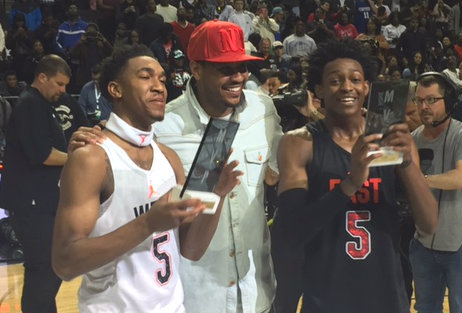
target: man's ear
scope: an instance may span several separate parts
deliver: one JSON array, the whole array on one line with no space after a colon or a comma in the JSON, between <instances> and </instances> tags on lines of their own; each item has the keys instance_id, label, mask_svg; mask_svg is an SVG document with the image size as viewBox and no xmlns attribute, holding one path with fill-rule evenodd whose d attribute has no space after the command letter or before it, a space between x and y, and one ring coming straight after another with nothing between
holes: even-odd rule
<instances>
[{"instance_id":1,"label":"man's ear","mask_svg":"<svg viewBox=\"0 0 462 313\"><path fill-rule=\"evenodd\" d=\"M369 81L366 80L365 83L365 95L367 96L369 93L370 88L370 84Z\"/></svg>"},{"instance_id":2,"label":"man's ear","mask_svg":"<svg viewBox=\"0 0 462 313\"><path fill-rule=\"evenodd\" d=\"M202 73L202 69L203 65L198 62L194 61L190 61L190 64L189 64L192 76L197 80L201 80L200 79Z\"/></svg>"},{"instance_id":3,"label":"man's ear","mask_svg":"<svg viewBox=\"0 0 462 313\"><path fill-rule=\"evenodd\" d=\"M44 73L39 73L36 79L42 84L44 84L48 79L47 75Z\"/></svg>"},{"instance_id":4,"label":"man's ear","mask_svg":"<svg viewBox=\"0 0 462 313\"><path fill-rule=\"evenodd\" d=\"M110 81L108 85L108 92L112 97L116 99L120 99L122 96L122 91L120 85L115 81Z\"/></svg>"}]
</instances>

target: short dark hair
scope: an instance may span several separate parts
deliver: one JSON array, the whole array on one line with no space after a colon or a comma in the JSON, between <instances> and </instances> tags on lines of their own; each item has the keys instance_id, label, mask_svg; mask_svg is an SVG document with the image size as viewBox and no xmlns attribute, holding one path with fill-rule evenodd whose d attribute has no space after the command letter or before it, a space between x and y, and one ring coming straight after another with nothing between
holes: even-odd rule
<instances>
[{"instance_id":1,"label":"short dark hair","mask_svg":"<svg viewBox=\"0 0 462 313\"><path fill-rule=\"evenodd\" d=\"M70 68L68 64L64 59L57 55L53 54L49 54L41 58L35 69L34 77L38 77L42 73L48 77L52 77L59 73L63 74L70 78L72 76Z\"/></svg>"},{"instance_id":2,"label":"short dark hair","mask_svg":"<svg viewBox=\"0 0 462 313\"><path fill-rule=\"evenodd\" d=\"M331 40L319 45L317 49L310 55L310 65L308 69L308 89L314 92L314 87L321 84L323 72L325 65L330 62L340 58L346 58L355 60L362 66L366 80L370 82L375 80L377 72L377 63L367 48L358 41L348 38L347 39L335 40Z\"/></svg>"},{"instance_id":3,"label":"short dark hair","mask_svg":"<svg viewBox=\"0 0 462 313\"><path fill-rule=\"evenodd\" d=\"M101 64L101 74L100 81L101 91L102 95L108 99L112 98L107 89L110 82L118 78L119 76L124 70L129 60L133 58L143 56L147 56L155 58L152 51L144 45L140 44L136 44L134 45L124 45L114 50L112 55L104 59Z\"/></svg>"},{"instance_id":4,"label":"short dark hair","mask_svg":"<svg viewBox=\"0 0 462 313\"><path fill-rule=\"evenodd\" d=\"M416 89L418 85L420 85L427 88L434 84L438 85L439 92L440 92L442 96L446 96L446 89L451 88L447 80L438 75L426 75L419 79L418 80L416 84Z\"/></svg>"}]
</instances>

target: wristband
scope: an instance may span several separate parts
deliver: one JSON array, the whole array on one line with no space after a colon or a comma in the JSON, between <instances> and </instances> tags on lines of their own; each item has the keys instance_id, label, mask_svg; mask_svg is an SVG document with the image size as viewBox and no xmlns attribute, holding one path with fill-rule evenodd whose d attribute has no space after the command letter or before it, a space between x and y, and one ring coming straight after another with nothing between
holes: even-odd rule
<instances>
[{"instance_id":1,"label":"wristband","mask_svg":"<svg viewBox=\"0 0 462 313\"><path fill-rule=\"evenodd\" d=\"M279 195L279 206L278 213L275 219L279 223L285 238L289 244L296 246L302 244L311 240L322 230L326 223L335 217L339 211L343 211L351 200L351 198L343 192L339 184L332 190L327 192L317 199L310 199L308 191L302 188L291 189L283 192Z\"/></svg>"}]
</instances>

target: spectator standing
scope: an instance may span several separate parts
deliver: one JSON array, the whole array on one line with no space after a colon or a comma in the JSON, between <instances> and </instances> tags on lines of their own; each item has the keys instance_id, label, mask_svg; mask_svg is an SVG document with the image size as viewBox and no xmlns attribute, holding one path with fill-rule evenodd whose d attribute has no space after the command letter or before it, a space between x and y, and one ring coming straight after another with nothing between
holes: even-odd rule
<instances>
[{"instance_id":1,"label":"spectator standing","mask_svg":"<svg viewBox=\"0 0 462 313\"><path fill-rule=\"evenodd\" d=\"M377 19L383 24L383 23L391 13L392 12L389 7L389 6L383 3L383 0L368 0L370 6L372 11Z\"/></svg>"},{"instance_id":2,"label":"spectator standing","mask_svg":"<svg viewBox=\"0 0 462 313\"><path fill-rule=\"evenodd\" d=\"M79 8L74 4L70 4L66 12L67 14L67 18L60 26L59 24L56 40L57 48L57 52L66 59L68 59L70 50L77 44L82 36L85 32L88 25L88 23L81 19L79 15Z\"/></svg>"},{"instance_id":3,"label":"spectator standing","mask_svg":"<svg viewBox=\"0 0 462 313\"><path fill-rule=\"evenodd\" d=\"M169 0L160 0L160 3L157 5L156 10L157 14L161 15L163 18L165 23L171 23L177 20L177 8L169 3Z\"/></svg>"},{"instance_id":4,"label":"spectator standing","mask_svg":"<svg viewBox=\"0 0 462 313\"><path fill-rule=\"evenodd\" d=\"M291 57L300 56L309 56L316 48L316 44L314 40L309 36L305 33L306 29L305 22L299 18L297 18L295 24L295 29L293 34L284 39L283 44L284 48L284 54Z\"/></svg>"},{"instance_id":5,"label":"spectator standing","mask_svg":"<svg viewBox=\"0 0 462 313\"><path fill-rule=\"evenodd\" d=\"M116 7L116 18L119 24L120 22L124 23L129 30L134 29L136 22L136 21L139 16L139 5L137 0L122 0Z\"/></svg>"},{"instance_id":6,"label":"spectator standing","mask_svg":"<svg viewBox=\"0 0 462 313\"><path fill-rule=\"evenodd\" d=\"M13 110L7 129L7 144L4 162L5 168L2 174L2 187L0 191L0 204L10 212L14 229L22 245L24 254L24 283L21 304L24 313L41 311L56 312L55 298L61 283L51 267L51 246L53 227L59 194L58 183L62 167L67 159L67 142L69 138L62 125L71 126L70 131L76 130L80 125L76 116L83 115L77 106L77 110L69 109L73 119L62 120L55 109L59 106L57 102L65 92L65 87L68 83L71 72L66 62L56 55L48 55L41 59L36 69L35 79L30 88L23 92Z\"/></svg>"},{"instance_id":7,"label":"spectator standing","mask_svg":"<svg viewBox=\"0 0 462 313\"><path fill-rule=\"evenodd\" d=\"M334 26L331 21L323 19L323 11L320 7L315 10L314 20L310 23L308 23L307 28L307 34L315 41L317 45L330 39L335 38L335 31Z\"/></svg>"},{"instance_id":8,"label":"spectator standing","mask_svg":"<svg viewBox=\"0 0 462 313\"><path fill-rule=\"evenodd\" d=\"M11 6L10 13L10 22L13 26L15 16L18 14L24 15L25 21L25 26L31 31L35 31L41 23L42 19L42 15L39 4L35 1L31 0L14 0Z\"/></svg>"},{"instance_id":9,"label":"spectator standing","mask_svg":"<svg viewBox=\"0 0 462 313\"><path fill-rule=\"evenodd\" d=\"M7 33L6 40L6 47L11 50L10 53L12 57L12 65L17 72L19 80L24 80L22 69L25 61L31 53L33 41L33 33L29 30L25 24L25 16L19 13L14 17L14 24L11 30Z\"/></svg>"},{"instance_id":10,"label":"spectator standing","mask_svg":"<svg viewBox=\"0 0 462 313\"><path fill-rule=\"evenodd\" d=\"M56 38L58 26L51 13L45 13L43 17L42 21L38 28L35 30L34 35L36 39L40 40L43 46L45 54L56 53Z\"/></svg>"},{"instance_id":11,"label":"spectator standing","mask_svg":"<svg viewBox=\"0 0 462 313\"><path fill-rule=\"evenodd\" d=\"M263 181L268 165L276 172L274 159L278 141L282 133L274 106L270 98L247 90L243 90L248 74L245 62L258 58L245 54L243 29L232 23L217 21L209 21L198 26L191 37L188 52L192 76L183 95L168 104L164 121L154 124L155 135L158 141L167 145L178 153L186 172L189 170L203 133L210 117L229 119L240 123L233 145L233 152L230 157L240 163L236 169L244 172L240 185L236 186L225 199L217 230L204 256L199 261L192 261L182 258L180 273L185 290L185 307L187 312L215 313L234 312L269 312L274 296L275 284L270 253L270 241L263 204Z\"/></svg>"},{"instance_id":12,"label":"spectator standing","mask_svg":"<svg viewBox=\"0 0 462 313\"><path fill-rule=\"evenodd\" d=\"M151 42L158 38L161 34L160 30L161 30L164 20L162 16L156 13L156 4L155 0L148 0L146 4L146 13L142 15L137 19L136 23L135 28L139 35L140 39L140 43L149 46Z\"/></svg>"},{"instance_id":13,"label":"spectator standing","mask_svg":"<svg viewBox=\"0 0 462 313\"><path fill-rule=\"evenodd\" d=\"M329 10L330 12L330 2L326 0L322 0L324 1L320 1L318 8L320 8L322 13L321 19L324 20L329 20L330 22ZM312 12L308 15L307 22L308 23L310 23L314 21L315 15L316 10L313 12Z\"/></svg>"},{"instance_id":14,"label":"spectator standing","mask_svg":"<svg viewBox=\"0 0 462 313\"><path fill-rule=\"evenodd\" d=\"M331 3L332 7L332 11L337 13L341 12L345 12L349 14L350 20L352 20L354 16L355 8L355 0L332 0Z\"/></svg>"},{"instance_id":15,"label":"spectator standing","mask_svg":"<svg viewBox=\"0 0 462 313\"><path fill-rule=\"evenodd\" d=\"M286 22L285 24L286 19L284 11L281 7L275 7L273 8L271 16L277 24L279 27L278 31L275 32L275 40L283 42L281 41L285 38L283 38L282 35L284 33L286 26Z\"/></svg>"},{"instance_id":16,"label":"spectator standing","mask_svg":"<svg viewBox=\"0 0 462 313\"><path fill-rule=\"evenodd\" d=\"M449 34L449 21L452 11L451 7L444 2L444 0L438 0L433 9L432 13L431 13L435 18L436 26L440 29L442 30L444 36L448 36Z\"/></svg>"},{"instance_id":17,"label":"spectator standing","mask_svg":"<svg viewBox=\"0 0 462 313\"><path fill-rule=\"evenodd\" d=\"M254 31L253 25L252 20L253 22L253 16L251 16L248 12L244 10L245 8L245 4L244 0L238 0L234 1L234 11L230 16L228 20L230 22L238 25L243 30L244 36L244 41L247 41L250 34L252 34Z\"/></svg>"},{"instance_id":18,"label":"spectator standing","mask_svg":"<svg viewBox=\"0 0 462 313\"><path fill-rule=\"evenodd\" d=\"M119 4L120 0L97 0L97 24L101 32L106 39L112 44L114 40L114 36L116 25L117 25L116 20L116 8Z\"/></svg>"},{"instance_id":19,"label":"spectator standing","mask_svg":"<svg viewBox=\"0 0 462 313\"><path fill-rule=\"evenodd\" d=\"M108 120L113 108L112 104L102 93L100 87L101 66L98 64L93 67L91 71L92 80L86 83L82 88L79 95L78 102L82 110L85 114L87 118L92 125L98 124L102 120Z\"/></svg>"},{"instance_id":20,"label":"spectator standing","mask_svg":"<svg viewBox=\"0 0 462 313\"><path fill-rule=\"evenodd\" d=\"M216 15L216 5L213 4L206 0L198 0L193 2L194 5L193 8L185 7L187 11L188 17L187 19L194 24L198 25L206 21L214 19Z\"/></svg>"},{"instance_id":21,"label":"spectator standing","mask_svg":"<svg viewBox=\"0 0 462 313\"><path fill-rule=\"evenodd\" d=\"M302 0L299 2L300 6L300 17L305 21L307 21L308 16L312 13L319 7L320 1L310 0Z\"/></svg>"},{"instance_id":22,"label":"spectator standing","mask_svg":"<svg viewBox=\"0 0 462 313\"><path fill-rule=\"evenodd\" d=\"M78 66L75 72L75 79L72 87L74 92L79 93L84 84L91 80L91 69L102 61L106 57L110 56L112 52L112 46L106 38L99 31L98 25L91 23L87 27L85 32L77 44L71 49L70 54L71 58L78 61Z\"/></svg>"},{"instance_id":23,"label":"spectator standing","mask_svg":"<svg viewBox=\"0 0 462 313\"><path fill-rule=\"evenodd\" d=\"M35 40L32 47L32 52L26 59L22 68L23 77L26 84L30 85L34 79L34 75L35 69L37 65L45 54L44 48L41 41L39 40Z\"/></svg>"},{"instance_id":24,"label":"spectator standing","mask_svg":"<svg viewBox=\"0 0 462 313\"><path fill-rule=\"evenodd\" d=\"M222 21L228 21L230 15L234 10L232 6L228 4L226 0L217 0L216 11L216 18Z\"/></svg>"},{"instance_id":25,"label":"spectator standing","mask_svg":"<svg viewBox=\"0 0 462 313\"><path fill-rule=\"evenodd\" d=\"M181 7L177 9L177 21L173 21L171 24L173 29L173 33L177 36L181 43L182 49L183 51L187 51L187 49L191 35L195 28L195 25L187 21L186 17L186 9Z\"/></svg>"},{"instance_id":26,"label":"spectator standing","mask_svg":"<svg viewBox=\"0 0 462 313\"><path fill-rule=\"evenodd\" d=\"M386 25L382 27L382 33L389 44L390 48L392 49L396 48L399 38L401 35L406 30L406 26L400 24L399 16L397 12L392 12L389 17L389 24Z\"/></svg>"},{"instance_id":27,"label":"spectator standing","mask_svg":"<svg viewBox=\"0 0 462 313\"><path fill-rule=\"evenodd\" d=\"M365 33L366 29L367 21L372 17L372 13L371 8L368 3L364 0L356 0L355 3L354 21L354 25L356 26L358 33Z\"/></svg>"},{"instance_id":28,"label":"spectator standing","mask_svg":"<svg viewBox=\"0 0 462 313\"><path fill-rule=\"evenodd\" d=\"M418 18L412 18L409 22L408 27L400 36L397 42L396 51L398 55L403 56L409 60L410 60L415 52L419 52L425 55L427 41L425 35L418 30L419 26Z\"/></svg>"},{"instance_id":29,"label":"spectator standing","mask_svg":"<svg viewBox=\"0 0 462 313\"><path fill-rule=\"evenodd\" d=\"M415 285L416 302L415 309L420 312L435 312L442 311L443 302L446 286L449 291L449 306L450 312L457 312L462 310L462 282L459 278L462 270L462 205L462 147L462 123L450 117L452 107L456 102L457 88L443 75L434 72L425 73L418 78L415 93L415 99L420 117L423 124L412 133L420 154L421 169L429 186L438 202L439 214L438 228L435 234L427 234L417 227L415 236L410 245L410 257Z\"/></svg>"},{"instance_id":30,"label":"spectator standing","mask_svg":"<svg viewBox=\"0 0 462 313\"><path fill-rule=\"evenodd\" d=\"M252 22L254 31L259 33L262 38L268 38L272 44L275 40L275 35L279 30L279 26L274 19L268 16L268 9L266 3L261 3L258 7L257 15L255 17Z\"/></svg>"}]
</instances>

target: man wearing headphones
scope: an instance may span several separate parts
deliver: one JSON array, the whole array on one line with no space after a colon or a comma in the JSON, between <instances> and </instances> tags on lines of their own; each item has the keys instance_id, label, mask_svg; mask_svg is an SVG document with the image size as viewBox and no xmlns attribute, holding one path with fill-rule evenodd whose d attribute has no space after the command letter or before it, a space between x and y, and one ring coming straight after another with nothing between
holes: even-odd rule
<instances>
[{"instance_id":1,"label":"man wearing headphones","mask_svg":"<svg viewBox=\"0 0 462 313\"><path fill-rule=\"evenodd\" d=\"M425 235L417 229L416 234L410 245L410 259L414 276L416 300L415 308L419 313L436 312L443 312L443 300L447 286L449 290L449 300L450 312L462 312L462 164L462 123L452 118L451 114L457 104L457 88L446 76L436 72L427 72L418 77L414 99L423 125L416 129L412 134L419 150L421 169L438 203L439 209L439 222L437 232L433 235Z\"/></svg>"}]
</instances>

